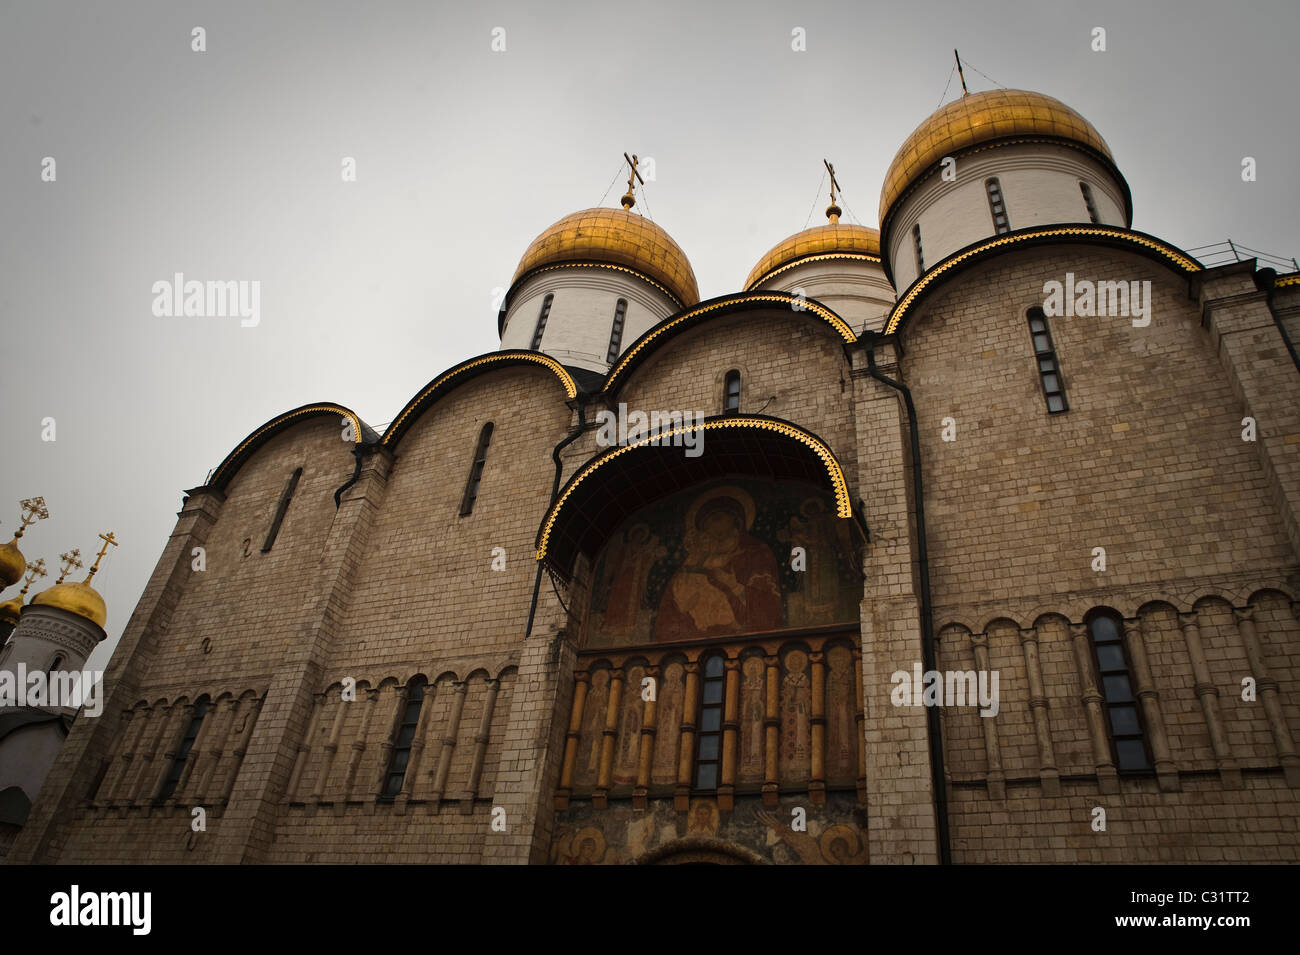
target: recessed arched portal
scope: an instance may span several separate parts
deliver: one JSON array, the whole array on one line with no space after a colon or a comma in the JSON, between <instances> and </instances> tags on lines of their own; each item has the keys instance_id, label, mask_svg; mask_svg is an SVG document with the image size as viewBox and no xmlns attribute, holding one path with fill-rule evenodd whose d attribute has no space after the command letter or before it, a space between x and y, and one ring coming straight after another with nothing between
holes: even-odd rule
<instances>
[{"instance_id":1,"label":"recessed arched portal","mask_svg":"<svg viewBox=\"0 0 1300 955\"><path fill-rule=\"evenodd\" d=\"M810 808L817 824L859 846L859 810L864 797L860 629L863 543L844 472L828 444L790 422L752 416L731 416L703 421L703 453L689 456L671 429L595 456L575 472L539 530L537 558L568 585L568 632L578 646L569 712L556 715L569 728L556 793L555 857L614 863L637 861L646 847L674 842L688 832L716 840L661 860L710 864L737 860L717 850L722 845L741 846L746 861L821 861L824 854L812 837L783 839L792 805Z\"/></svg>"}]
</instances>

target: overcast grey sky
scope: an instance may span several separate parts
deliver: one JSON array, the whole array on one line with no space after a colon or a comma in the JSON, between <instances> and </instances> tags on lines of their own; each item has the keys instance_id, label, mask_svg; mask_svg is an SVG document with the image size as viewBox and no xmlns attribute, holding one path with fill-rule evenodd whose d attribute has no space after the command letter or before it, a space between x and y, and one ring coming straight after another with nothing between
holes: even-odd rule
<instances>
[{"instance_id":1,"label":"overcast grey sky","mask_svg":"<svg viewBox=\"0 0 1300 955\"><path fill-rule=\"evenodd\" d=\"M637 208L665 227L691 257L704 298L736 290L767 248L821 216L821 158L834 162L851 220L875 226L881 180L898 146L940 103L959 47L973 92L1003 86L1047 92L1083 113L1107 140L1133 191L1135 226L1185 248L1231 239L1286 256L1299 254L1296 109L1298 3L822 2L334 2L4 2L0 4L0 307L5 343L0 533L13 533L20 498L44 494L52 517L28 531L23 551L52 565L71 546L91 555L108 528L122 541L94 581L109 603L108 640L91 659L104 664L164 546L182 499L244 436L278 413L313 400L336 400L378 427L448 365L498 347L493 299L533 237L562 215L597 204L629 152L655 158L656 176ZM261 323L248 329L235 318L155 318L152 285L178 272L202 280L261 281ZM1258 182L1241 182L1241 157L1257 158ZM357 182L342 182L342 157L356 157ZM1091 51L1093 27L1107 28L1107 52ZM206 53L191 51L192 28L206 29ZM40 440L44 417L57 419L57 441ZM57 181L41 181L43 157L55 157ZM806 30L807 52L791 51L793 28ZM493 28L505 28L506 51L492 52ZM616 206L622 180L604 200Z\"/></svg>"}]
</instances>

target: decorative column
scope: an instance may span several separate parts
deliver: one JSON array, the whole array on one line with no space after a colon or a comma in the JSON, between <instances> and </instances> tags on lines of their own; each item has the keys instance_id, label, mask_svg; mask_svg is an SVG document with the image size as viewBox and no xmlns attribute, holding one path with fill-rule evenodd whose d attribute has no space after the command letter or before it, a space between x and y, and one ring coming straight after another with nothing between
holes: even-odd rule
<instances>
[{"instance_id":1,"label":"decorative column","mask_svg":"<svg viewBox=\"0 0 1300 955\"><path fill-rule=\"evenodd\" d=\"M575 674L575 686L567 732L561 772L560 785L555 798L555 809L560 810L567 809L573 786L573 777L580 740L585 703L590 684L590 672L585 670Z\"/></svg>"},{"instance_id":2,"label":"decorative column","mask_svg":"<svg viewBox=\"0 0 1300 955\"><path fill-rule=\"evenodd\" d=\"M206 805L210 784L222 759L232 725L238 702L233 696L213 705L219 709L211 726L210 744L205 747L203 767L191 800L194 805ZM196 759L195 774L199 773L199 765Z\"/></svg>"},{"instance_id":3,"label":"decorative column","mask_svg":"<svg viewBox=\"0 0 1300 955\"><path fill-rule=\"evenodd\" d=\"M148 743L142 742L142 752L134 778L129 783L124 790L125 805L134 806L146 804L149 794L149 787L154 776L153 765L158 752L162 745L171 717L172 704L163 704L150 707L150 723L148 729L152 732Z\"/></svg>"},{"instance_id":4,"label":"decorative column","mask_svg":"<svg viewBox=\"0 0 1300 955\"><path fill-rule=\"evenodd\" d=\"M463 681L453 682L453 695L452 708L443 734L442 743L433 790L430 795L427 812L432 813L436 812L444 795L459 730L459 725L467 691L467 684Z\"/></svg>"},{"instance_id":5,"label":"decorative column","mask_svg":"<svg viewBox=\"0 0 1300 955\"><path fill-rule=\"evenodd\" d=\"M677 786L674 793L674 810L680 812L688 812L695 748L695 734L699 711L699 661L690 661L685 666L686 675Z\"/></svg>"},{"instance_id":6,"label":"decorative column","mask_svg":"<svg viewBox=\"0 0 1300 955\"><path fill-rule=\"evenodd\" d=\"M654 748L657 735L657 696L660 689L660 680L661 668L655 664L647 668L646 674L652 681L651 686L653 691L645 702L643 713L637 782L633 795L633 809L642 811L648 808L648 793L653 765Z\"/></svg>"},{"instance_id":7,"label":"decorative column","mask_svg":"<svg viewBox=\"0 0 1300 955\"><path fill-rule=\"evenodd\" d=\"M1005 777L1000 754L1000 747L995 716L985 716L977 710L977 715L983 731L988 771L986 781L990 799L1001 800L1005 798ZM971 634L971 641L976 667L977 687L980 673L990 673L990 663L987 633Z\"/></svg>"},{"instance_id":8,"label":"decorative column","mask_svg":"<svg viewBox=\"0 0 1300 955\"><path fill-rule=\"evenodd\" d=\"M770 654L765 657L766 689L764 728L765 743L764 747L765 769L765 781L762 788L764 806L773 807L778 805L779 795L780 687L780 660L776 654Z\"/></svg>"},{"instance_id":9,"label":"decorative column","mask_svg":"<svg viewBox=\"0 0 1300 955\"><path fill-rule=\"evenodd\" d=\"M423 687L423 696L414 736L412 741L402 787L395 800L395 812L399 815L405 814L407 806L412 797L419 778L418 774L422 759L430 719L436 697L434 686L426 683Z\"/></svg>"},{"instance_id":10,"label":"decorative column","mask_svg":"<svg viewBox=\"0 0 1300 955\"><path fill-rule=\"evenodd\" d=\"M255 698L248 698L240 701L240 711L245 714L240 727L240 736L234 752L230 770L221 797L222 805L228 805L255 727L260 710L265 700L265 696Z\"/></svg>"},{"instance_id":11,"label":"decorative column","mask_svg":"<svg viewBox=\"0 0 1300 955\"><path fill-rule=\"evenodd\" d=\"M322 800L328 780L332 772L333 763L337 753L343 728L347 713L355 701L349 701L341 697L336 707L329 738L324 747L324 759L315 783L311 798L312 804L319 804Z\"/></svg>"},{"instance_id":12,"label":"decorative column","mask_svg":"<svg viewBox=\"0 0 1300 955\"><path fill-rule=\"evenodd\" d=\"M366 796L369 811L374 812L380 796L383 792L394 747L394 738L402 720L409 700L410 688L404 685L399 687L394 683L393 692L394 705L390 713L387 730L379 748L378 766L372 767L373 783L370 791ZM382 686L379 692L383 693Z\"/></svg>"},{"instance_id":13,"label":"decorative column","mask_svg":"<svg viewBox=\"0 0 1300 955\"><path fill-rule=\"evenodd\" d=\"M857 732L857 782L858 804L865 807L867 801L866 760L866 744L863 679L862 670L862 653L860 647L855 645L852 650L853 665L855 677L855 724Z\"/></svg>"},{"instance_id":14,"label":"decorative column","mask_svg":"<svg viewBox=\"0 0 1300 955\"><path fill-rule=\"evenodd\" d=\"M462 801L461 810L462 814L471 814L478 794L486 753L490 737L492 719L496 701L498 696L500 683L500 679L486 679L486 696L478 732L474 738L475 746L465 797Z\"/></svg>"},{"instance_id":15,"label":"decorative column","mask_svg":"<svg viewBox=\"0 0 1300 955\"><path fill-rule=\"evenodd\" d=\"M135 753L146 731L150 710L147 705L136 711L127 711L125 718L129 721L125 735L120 760L120 769L110 780L106 780L106 785L101 787L99 800L105 807L112 808L115 804L115 796L131 773Z\"/></svg>"},{"instance_id":16,"label":"decorative column","mask_svg":"<svg viewBox=\"0 0 1300 955\"><path fill-rule=\"evenodd\" d=\"M152 774L147 799L150 807L159 800L169 771L177 755L177 751L186 729L193 718L195 704L191 702L178 707L172 706L169 723L161 738L165 741L160 766L151 766Z\"/></svg>"},{"instance_id":17,"label":"decorative column","mask_svg":"<svg viewBox=\"0 0 1300 955\"><path fill-rule=\"evenodd\" d=\"M1029 703L1034 724L1039 760L1039 771L1041 791L1044 796L1052 797L1060 795L1059 771L1056 763L1051 730L1048 699L1045 690L1040 661L1037 630L1033 627L1020 629L1019 633L1029 689Z\"/></svg>"},{"instance_id":18,"label":"decorative column","mask_svg":"<svg viewBox=\"0 0 1300 955\"><path fill-rule=\"evenodd\" d=\"M1278 682L1270 675L1264 650L1257 633L1253 607L1233 610L1252 675L1255 677L1259 700L1263 706L1274 740L1278 756L1287 784L1292 787L1300 787L1300 760L1297 756L1295 745L1278 697Z\"/></svg>"},{"instance_id":19,"label":"decorative column","mask_svg":"<svg viewBox=\"0 0 1300 955\"><path fill-rule=\"evenodd\" d=\"M324 707L324 699L323 695L313 697L313 703L311 716L307 730L299 745L297 758L288 784L285 791L285 801L290 803L297 801L298 791L305 768L309 761L312 747L312 743L319 729L319 723Z\"/></svg>"},{"instance_id":20,"label":"decorative column","mask_svg":"<svg viewBox=\"0 0 1300 955\"><path fill-rule=\"evenodd\" d=\"M810 652L811 686L811 712L810 719L811 741L809 794L812 804L824 804L826 798L825 791L826 709L825 675L826 671L825 657L821 650Z\"/></svg>"},{"instance_id":21,"label":"decorative column","mask_svg":"<svg viewBox=\"0 0 1300 955\"><path fill-rule=\"evenodd\" d=\"M1127 644L1138 688L1138 696L1141 702L1155 765L1158 785L1162 791L1179 791L1181 786L1177 768L1171 757L1167 734L1160 709L1158 693L1155 689L1150 669L1148 665L1140 616L1124 620Z\"/></svg>"},{"instance_id":22,"label":"decorative column","mask_svg":"<svg viewBox=\"0 0 1300 955\"><path fill-rule=\"evenodd\" d=\"M370 723L376 710L380 692L378 689L367 687L365 691L365 702L362 708L361 723L351 744L351 753L343 788L342 798L335 805L335 815L340 816L344 814L347 802L351 799L358 770L365 753Z\"/></svg>"},{"instance_id":23,"label":"decorative column","mask_svg":"<svg viewBox=\"0 0 1300 955\"><path fill-rule=\"evenodd\" d=\"M619 667L611 670L605 725L602 736L597 785L592 797L593 807L602 809L607 806L608 791L611 786L614 752L618 731L623 685L626 678L623 668Z\"/></svg>"},{"instance_id":24,"label":"decorative column","mask_svg":"<svg viewBox=\"0 0 1300 955\"><path fill-rule=\"evenodd\" d=\"M1093 665L1088 626L1082 623L1070 623L1069 625L1081 690L1080 698L1084 707L1093 749L1093 758L1100 794L1113 794L1118 792L1118 773L1112 757L1103 708L1103 697L1098 687Z\"/></svg>"},{"instance_id":25,"label":"decorative column","mask_svg":"<svg viewBox=\"0 0 1300 955\"><path fill-rule=\"evenodd\" d=\"M739 660L727 657L724 662L724 695L721 776L717 792L718 811L729 811L734 808L734 797L737 772L737 759L739 728Z\"/></svg>"},{"instance_id":26,"label":"decorative column","mask_svg":"<svg viewBox=\"0 0 1300 955\"><path fill-rule=\"evenodd\" d=\"M1232 757L1221 714L1218 689L1214 682L1205 654L1199 631L1198 613L1194 610L1188 613L1179 613L1178 618L1194 673L1194 691L1200 702L1222 783L1226 789L1242 789L1244 784L1238 762Z\"/></svg>"}]
</instances>

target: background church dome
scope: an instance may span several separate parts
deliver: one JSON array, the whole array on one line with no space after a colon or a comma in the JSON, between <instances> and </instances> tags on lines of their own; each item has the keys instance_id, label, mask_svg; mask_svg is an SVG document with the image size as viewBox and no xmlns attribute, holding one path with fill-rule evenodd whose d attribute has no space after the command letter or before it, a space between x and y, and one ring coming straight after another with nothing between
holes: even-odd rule
<instances>
[{"instance_id":1,"label":"background church dome","mask_svg":"<svg viewBox=\"0 0 1300 955\"><path fill-rule=\"evenodd\" d=\"M919 125L898 150L885 177L879 206L880 222L885 222L890 209L909 187L945 157L981 144L1010 139L1035 138L1071 142L1114 162L1109 147L1095 128L1080 114L1055 98L1032 91L1001 89L966 95L942 107Z\"/></svg>"},{"instance_id":2,"label":"background church dome","mask_svg":"<svg viewBox=\"0 0 1300 955\"><path fill-rule=\"evenodd\" d=\"M786 238L766 253L751 271L743 287L749 291L774 272L792 263L818 256L840 256L848 258L866 255L880 258L880 233L876 229L860 225L837 222L813 227Z\"/></svg>"},{"instance_id":3,"label":"background church dome","mask_svg":"<svg viewBox=\"0 0 1300 955\"><path fill-rule=\"evenodd\" d=\"M83 582L65 582L56 585L40 593L32 600L32 604L53 607L76 614L103 628L107 619L106 606L102 596L88 584Z\"/></svg>"},{"instance_id":4,"label":"background church dome","mask_svg":"<svg viewBox=\"0 0 1300 955\"><path fill-rule=\"evenodd\" d=\"M699 302L698 285L692 268L683 250L663 229L645 217L623 209L591 208L566 216L542 232L526 249L512 281L513 285L530 272L552 265L601 263L626 267L665 287L686 308Z\"/></svg>"},{"instance_id":5,"label":"background church dome","mask_svg":"<svg viewBox=\"0 0 1300 955\"><path fill-rule=\"evenodd\" d=\"M0 590L7 588L21 579L26 570L26 561L18 547L16 540L0 545Z\"/></svg>"}]
</instances>

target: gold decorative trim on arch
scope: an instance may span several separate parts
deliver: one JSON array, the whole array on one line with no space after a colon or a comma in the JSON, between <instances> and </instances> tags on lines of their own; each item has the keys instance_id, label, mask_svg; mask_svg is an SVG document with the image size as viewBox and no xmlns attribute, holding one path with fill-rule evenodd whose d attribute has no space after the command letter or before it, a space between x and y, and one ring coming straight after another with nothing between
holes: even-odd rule
<instances>
[{"instance_id":1,"label":"gold decorative trim on arch","mask_svg":"<svg viewBox=\"0 0 1300 955\"><path fill-rule=\"evenodd\" d=\"M473 368L492 362L521 360L535 362L545 366L555 373L565 390L566 396L570 399L577 397L577 386L575 381L566 369L556 360L540 353L511 351L486 355L458 366L440 376L411 401L401 415L389 426L380 442L384 447L388 445L404 420L417 410L425 398L449 380Z\"/></svg>"},{"instance_id":2,"label":"gold decorative trim on arch","mask_svg":"<svg viewBox=\"0 0 1300 955\"><path fill-rule=\"evenodd\" d=\"M1300 285L1300 273L1292 273L1292 274L1280 276L1274 282L1275 287L1279 287L1295 285Z\"/></svg>"},{"instance_id":3,"label":"gold decorative trim on arch","mask_svg":"<svg viewBox=\"0 0 1300 955\"><path fill-rule=\"evenodd\" d=\"M218 483L228 463L236 461L244 450L257 441L259 437L271 429L278 427L295 418L307 414L326 412L336 413L349 419L352 424L355 437L354 445L360 445L363 441L363 424L356 414L340 406L326 404L303 407L272 419L245 439L222 463L212 475L209 482L214 485Z\"/></svg>"},{"instance_id":4,"label":"gold decorative trim on arch","mask_svg":"<svg viewBox=\"0 0 1300 955\"><path fill-rule=\"evenodd\" d=\"M603 390L608 392L612 384L634 357L658 337L684 322L704 314L739 303L766 302L788 305L800 300L788 293L744 293L692 309L671 320L654 327L629 349L608 374ZM841 318L828 308L812 300L803 300L801 311L811 312L819 316L839 334L846 343L856 342L857 337L849 325Z\"/></svg>"},{"instance_id":5,"label":"gold decorative trim on arch","mask_svg":"<svg viewBox=\"0 0 1300 955\"><path fill-rule=\"evenodd\" d=\"M1155 251L1189 274L1205 268L1198 262L1175 248L1155 239L1124 230L1102 227L1072 226L1073 227L1039 229L991 239L945 260L931 269L915 282L891 312L884 333L891 334L896 331L909 307L933 282L968 259L996 248L1021 242L1057 236L1092 236L1116 239Z\"/></svg>"},{"instance_id":6,"label":"gold decorative trim on arch","mask_svg":"<svg viewBox=\"0 0 1300 955\"><path fill-rule=\"evenodd\" d=\"M636 441L609 451L587 465L577 473L547 513L536 551L536 560L545 559L551 532L566 501L582 482L599 468L623 454L637 448L659 444L677 435L700 429L748 428L773 431L802 443L816 454L826 469L835 496L837 516L841 518L851 518L852 510L848 489L841 465L827 446L809 433L789 424L764 418L736 416L706 422L696 427L682 426L644 436Z\"/></svg>"},{"instance_id":7,"label":"gold decorative trim on arch","mask_svg":"<svg viewBox=\"0 0 1300 955\"><path fill-rule=\"evenodd\" d=\"M882 263L882 256L865 253L833 252L805 256L772 269L747 284L746 290L751 289L764 282L784 272L802 265L825 260L842 259Z\"/></svg>"}]
</instances>

